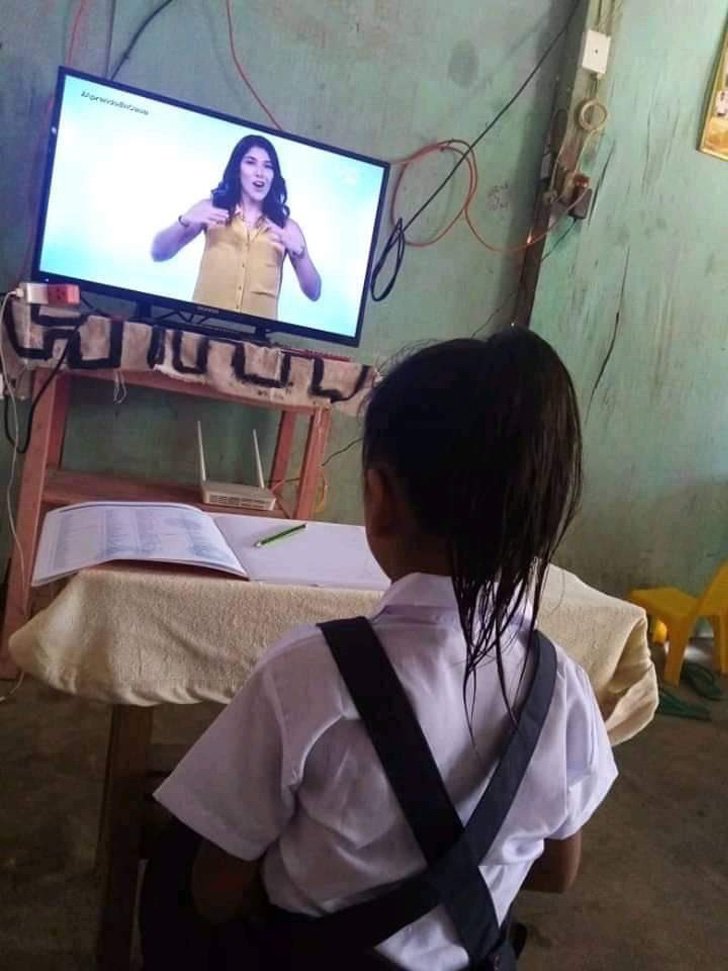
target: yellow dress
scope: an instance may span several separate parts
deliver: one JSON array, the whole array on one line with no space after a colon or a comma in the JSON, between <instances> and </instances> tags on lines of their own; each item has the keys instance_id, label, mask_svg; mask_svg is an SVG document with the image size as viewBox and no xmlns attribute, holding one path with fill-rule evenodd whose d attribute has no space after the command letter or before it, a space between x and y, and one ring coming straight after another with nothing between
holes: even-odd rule
<instances>
[{"instance_id":1,"label":"yellow dress","mask_svg":"<svg viewBox=\"0 0 728 971\"><path fill-rule=\"evenodd\" d=\"M274 240L268 227L260 221L250 230L240 214L235 214L229 223L207 229L205 233L205 244L192 301L206 306L244 313L277 320L285 248Z\"/></svg>"}]
</instances>

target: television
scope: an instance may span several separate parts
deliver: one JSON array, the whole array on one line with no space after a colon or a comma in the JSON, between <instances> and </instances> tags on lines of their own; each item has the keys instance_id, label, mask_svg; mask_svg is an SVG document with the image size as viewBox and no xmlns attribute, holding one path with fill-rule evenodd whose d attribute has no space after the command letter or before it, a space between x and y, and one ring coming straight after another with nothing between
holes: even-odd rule
<instances>
[{"instance_id":1,"label":"television","mask_svg":"<svg viewBox=\"0 0 728 971\"><path fill-rule=\"evenodd\" d=\"M173 308L167 319L187 329L236 335L278 331L358 346L389 167L387 163L217 112L61 67L59 73L32 268L34 281L75 283L87 291L135 301L141 314L153 307Z\"/></svg>"}]
</instances>

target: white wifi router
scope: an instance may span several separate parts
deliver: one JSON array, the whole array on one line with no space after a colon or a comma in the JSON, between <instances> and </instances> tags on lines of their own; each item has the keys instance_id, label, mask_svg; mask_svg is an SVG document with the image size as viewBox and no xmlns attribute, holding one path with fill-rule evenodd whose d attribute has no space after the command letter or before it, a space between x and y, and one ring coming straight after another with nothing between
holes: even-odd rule
<instances>
[{"instance_id":1,"label":"white wifi router","mask_svg":"<svg viewBox=\"0 0 728 971\"><path fill-rule=\"evenodd\" d=\"M276 504L276 498L272 491L265 487L262 467L256 431L253 430L253 444L258 484L254 486L209 480L207 476L201 423L197 421L200 486L203 504L230 508L269 512L273 510Z\"/></svg>"}]
</instances>

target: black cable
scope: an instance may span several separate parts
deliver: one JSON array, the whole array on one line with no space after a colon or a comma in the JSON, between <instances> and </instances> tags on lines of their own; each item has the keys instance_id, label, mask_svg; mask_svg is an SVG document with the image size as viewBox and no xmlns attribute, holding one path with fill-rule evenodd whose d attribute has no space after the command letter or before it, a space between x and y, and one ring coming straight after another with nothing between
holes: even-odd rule
<instances>
[{"instance_id":1,"label":"black cable","mask_svg":"<svg viewBox=\"0 0 728 971\"><path fill-rule=\"evenodd\" d=\"M346 452L362 441L362 436L359 436L341 448L331 453L321 464L322 468L328 464L332 459Z\"/></svg>"},{"instance_id":2,"label":"black cable","mask_svg":"<svg viewBox=\"0 0 728 971\"><path fill-rule=\"evenodd\" d=\"M484 323L479 326L470 337L475 337L490 325L494 318L499 315L501 311L505 309L512 299L517 296L519 288L517 287L508 293L503 301L489 316ZM573 230L577 224L577 220L573 220L570 226L564 231L551 248L541 259L541 264L553 254L561 245L566 238Z\"/></svg>"},{"instance_id":3,"label":"black cable","mask_svg":"<svg viewBox=\"0 0 728 971\"><path fill-rule=\"evenodd\" d=\"M110 76L110 80L115 80L125 62L128 60L137 43L145 31L156 17L176 0L163 0L142 22L135 32L126 48L120 57L113 71Z\"/></svg>"},{"instance_id":4,"label":"black cable","mask_svg":"<svg viewBox=\"0 0 728 971\"><path fill-rule=\"evenodd\" d=\"M488 327L496 316L517 296L519 287L515 287L508 293L502 302L488 317L471 335L471 339L476 337L481 331Z\"/></svg>"},{"instance_id":5,"label":"black cable","mask_svg":"<svg viewBox=\"0 0 728 971\"><path fill-rule=\"evenodd\" d=\"M373 301L381 302L390 294L396 283L404 258L406 245L405 230L402 219L399 218L385 244L383 250L373 268L371 277L370 292ZM389 281L380 293L376 293L377 282L391 252L396 246L396 250L394 267Z\"/></svg>"},{"instance_id":6,"label":"black cable","mask_svg":"<svg viewBox=\"0 0 728 971\"><path fill-rule=\"evenodd\" d=\"M626 255L620 294L609 344L605 355L592 388L586 412L585 423L588 422L595 396L606 371L614 350L619 333L625 297L627 279L630 262L630 248Z\"/></svg>"},{"instance_id":7,"label":"black cable","mask_svg":"<svg viewBox=\"0 0 728 971\"><path fill-rule=\"evenodd\" d=\"M95 305L90 302L85 296L81 296L81 301L89 310L96 314L100 316L109 316L101 310Z\"/></svg>"},{"instance_id":8,"label":"black cable","mask_svg":"<svg viewBox=\"0 0 728 971\"><path fill-rule=\"evenodd\" d=\"M577 226L577 220L572 218L571 225L562 233L547 252L543 256L541 262L542 263L552 255L561 246L564 241Z\"/></svg>"},{"instance_id":9,"label":"black cable","mask_svg":"<svg viewBox=\"0 0 728 971\"><path fill-rule=\"evenodd\" d=\"M518 286L510 291L499 305L477 329L472 333L471 338L475 337L482 331L489 326L496 316L498 316L518 294ZM549 251L542 258L541 263L551 255L562 244L565 239L573 230L577 224L577 220L573 220L571 224L567 229L557 240ZM343 447L330 454L322 463L322 467L328 464L332 459L349 450L363 440L360 435ZM298 481L296 480L285 480L288 481Z\"/></svg>"},{"instance_id":10,"label":"black cable","mask_svg":"<svg viewBox=\"0 0 728 971\"><path fill-rule=\"evenodd\" d=\"M408 220L404 225L402 219L398 219L384 246L383 250L373 268L370 285L370 293L373 301L379 302L385 299L391 292L395 284L404 259L405 237L406 232L431 204L449 183L461 166L474 151L477 146L490 132L519 99L569 28L582 0L575 0L564 24L546 48L534 67L517 90L489 123L467 147L448 174ZM395 247L398 249L391 278L381 291L377 293L377 283L391 252Z\"/></svg>"},{"instance_id":11,"label":"black cable","mask_svg":"<svg viewBox=\"0 0 728 971\"><path fill-rule=\"evenodd\" d=\"M12 448L20 455L24 455L28 450L31 441L33 424L36 408L51 383L57 376L68 354L71 343L85 321L85 317L81 317L75 325L58 360L55 364L50 374L30 404L26 426L26 432L23 445L21 447L10 430L9 423L9 408L10 394L5 394L3 408L3 422L5 436ZM6 374L6 380L10 380Z\"/></svg>"}]
</instances>

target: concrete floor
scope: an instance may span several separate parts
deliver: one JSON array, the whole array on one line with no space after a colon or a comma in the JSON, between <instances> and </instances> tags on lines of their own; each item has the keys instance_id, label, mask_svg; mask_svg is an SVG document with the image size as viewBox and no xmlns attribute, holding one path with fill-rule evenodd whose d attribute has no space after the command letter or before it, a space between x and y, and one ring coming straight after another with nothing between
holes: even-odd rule
<instances>
[{"instance_id":1,"label":"concrete floor","mask_svg":"<svg viewBox=\"0 0 728 971\"><path fill-rule=\"evenodd\" d=\"M563 898L524 893L518 904L518 915L531 929L528 948L520 966L526 971L676 971L728 968L728 700L710 704L715 721L703 723L659 716L641 736L616 750L621 774L610 797L586 831L583 869L575 888ZM63 696L28 681L13 698L0 706L0 968L4 971L90 971L96 913L93 862L95 827L101 792L108 714L104 707ZM214 709L198 706L161 712L156 729L164 741L196 737ZM689 691L681 692L686 699L696 700Z\"/></svg>"}]
</instances>

